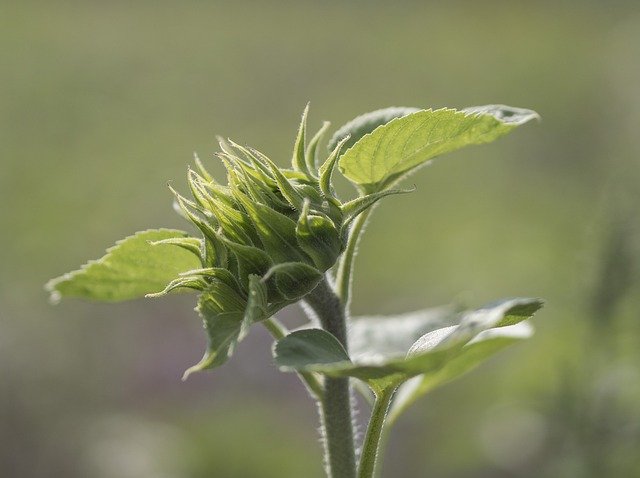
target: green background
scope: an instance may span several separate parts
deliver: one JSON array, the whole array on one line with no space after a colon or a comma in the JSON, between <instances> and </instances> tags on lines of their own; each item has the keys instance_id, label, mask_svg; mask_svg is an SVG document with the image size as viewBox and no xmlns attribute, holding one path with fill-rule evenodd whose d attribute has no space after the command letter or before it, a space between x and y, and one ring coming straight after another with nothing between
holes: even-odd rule
<instances>
[{"instance_id":1,"label":"green background","mask_svg":"<svg viewBox=\"0 0 640 478\"><path fill-rule=\"evenodd\" d=\"M223 170L212 158L216 133L260 149L283 166L289 159L300 112L311 101L310 127L331 119L335 128L360 113L387 106L460 107L498 102L537 110L543 118L490 145L465 149L442 158L407 181L418 188L412 195L389 198L378 208L362 242L356 266L353 311L358 314L395 313L456 301L473 306L505 296L541 296L549 302L536 319L537 335L461 380L420 401L397 425L385 458L385 477L518 477L635 476L640 474L640 292L640 193L640 9L634 1L334 2L78 1L10 2L0 5L0 475L14 477L175 478L322 477L315 409L293 375L280 375L271 364L268 335L258 328L241 344L234 359L222 369L180 381L181 372L200 358L206 340L189 295L109 305L70 301L51 307L42 286L47 280L98 256L119 238L149 227L187 227L172 210L167 181L186 192L186 169L195 150L217 175ZM301 322L301 311L292 307L282 318L292 325Z\"/></svg>"}]
</instances>

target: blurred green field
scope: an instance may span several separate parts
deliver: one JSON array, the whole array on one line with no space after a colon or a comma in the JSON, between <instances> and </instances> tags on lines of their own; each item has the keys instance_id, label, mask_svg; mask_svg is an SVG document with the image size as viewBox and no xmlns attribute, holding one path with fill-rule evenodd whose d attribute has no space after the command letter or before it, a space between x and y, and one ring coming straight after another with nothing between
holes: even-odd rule
<instances>
[{"instance_id":1,"label":"blurred green field","mask_svg":"<svg viewBox=\"0 0 640 478\"><path fill-rule=\"evenodd\" d=\"M394 429L385 462L385 476L462 478L640 476L640 187L640 9L636 2L565 1L561 2L399 2L9 1L0 5L0 376L0 477L191 478L322 477L315 411L295 377L279 375L270 363L269 338L258 330L242 343L239 352L225 368L180 382L181 372L200 358L205 339L189 296L108 306L69 301L52 308L41 286L49 279L100 255L114 240L150 226L187 227L172 210L167 180L184 192L187 167L195 150L221 174L212 158L216 133L256 147L283 165L288 160L301 110L311 101L310 126L329 120L337 127L358 114L386 106L453 107L498 103L535 109L544 118L491 145L467 149L438 160L409 180L418 188L414 194L391 198L378 208L362 242L356 268L353 311L362 314L401 312L456 301L475 306L503 296L539 296L548 299L547 309L536 318L537 336L421 402ZM302 319L294 308L282 317L292 325Z\"/></svg>"}]
</instances>

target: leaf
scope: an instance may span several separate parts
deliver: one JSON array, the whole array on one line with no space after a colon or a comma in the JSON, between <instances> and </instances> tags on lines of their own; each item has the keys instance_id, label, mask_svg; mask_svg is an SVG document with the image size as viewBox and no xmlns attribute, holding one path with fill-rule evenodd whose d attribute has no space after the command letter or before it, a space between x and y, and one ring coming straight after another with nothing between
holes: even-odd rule
<instances>
[{"instance_id":1,"label":"leaf","mask_svg":"<svg viewBox=\"0 0 640 478\"><path fill-rule=\"evenodd\" d=\"M196 309L202 318L208 337L208 343L207 350L200 362L186 370L183 376L183 380L187 379L190 374L219 366L225 363L230 357L239 339L245 312L246 303L237 292L222 281L214 280L206 291L200 295Z\"/></svg>"},{"instance_id":2,"label":"leaf","mask_svg":"<svg viewBox=\"0 0 640 478\"><path fill-rule=\"evenodd\" d=\"M482 354L469 354L472 348L475 352L483 341L502 339L509 334L509 327L500 327L501 322L516 308L529 304L536 304L540 307L542 302L538 299L509 299L491 307L486 307L463 314L460 324L437 329L422 336L411 346L405 358L395 353L391 355L366 355L358 359L352 357L350 362L343 357L333 362L326 359L334 347L326 342L321 343L314 339L306 345L304 340L306 336L297 336L296 347L299 354L305 353L309 360L304 363L290 364L285 370L293 367L297 371L316 372L335 377L355 377L365 382L377 393L388 388L394 388L415 376L435 374L450 366L454 371L465 370L478 363L483 358ZM321 354L317 350L323 343L328 349ZM313 362L312 356L323 356L323 361ZM455 365L455 360L463 360L461 364ZM471 357L466 360L460 357ZM456 375L451 371L451 377Z\"/></svg>"},{"instance_id":3,"label":"leaf","mask_svg":"<svg viewBox=\"0 0 640 478\"><path fill-rule=\"evenodd\" d=\"M329 141L327 147L329 151L334 150L339 143L346 140L344 147L345 150L352 146L365 135L371 133L379 126L383 125L396 118L420 111L420 108L402 107L390 107L366 113L355 118L344 125L337 130Z\"/></svg>"},{"instance_id":4,"label":"leaf","mask_svg":"<svg viewBox=\"0 0 640 478\"><path fill-rule=\"evenodd\" d=\"M273 351L276 364L282 369L288 371L296 371L321 364L350 363L349 356L338 340L330 333L321 329L313 328L294 331L276 343Z\"/></svg>"},{"instance_id":5,"label":"leaf","mask_svg":"<svg viewBox=\"0 0 640 478\"><path fill-rule=\"evenodd\" d=\"M488 143L509 132L516 127L538 117L534 111L515 108L499 105L489 105L461 111L453 109L423 110L395 119L365 135L340 157L339 166L344 176L367 191L376 191L388 187L405 174L434 157L473 144Z\"/></svg>"},{"instance_id":6,"label":"leaf","mask_svg":"<svg viewBox=\"0 0 640 478\"><path fill-rule=\"evenodd\" d=\"M437 308L427 309L395 316L356 317L349 321L348 337L350 354L355 361L379 360L399 356L404 357L413 343L423 335L434 330L447 326L454 325L458 319L458 315L452 306L443 306Z\"/></svg>"},{"instance_id":7,"label":"leaf","mask_svg":"<svg viewBox=\"0 0 640 478\"><path fill-rule=\"evenodd\" d=\"M484 331L464 346L458 355L446 363L443 368L433 373L418 376L406 382L400 386L395 396L390 412L392 422L414 402L426 393L463 375L479 365L504 348L517 342L531 337L534 329L526 322L522 322L515 325L501 327Z\"/></svg>"},{"instance_id":8,"label":"leaf","mask_svg":"<svg viewBox=\"0 0 640 478\"><path fill-rule=\"evenodd\" d=\"M149 242L154 242L187 237L187 233L178 230L160 229L139 232L120 241L114 246L107 250L107 254L101 259L89 262L76 271L65 274L48 282L45 287L50 293L52 302L64 297L77 297L94 300L114 302L137 298L162 290L168 283L177 278L181 272L200 267L201 263L193 253L184 249L170 245L153 245Z\"/></svg>"}]
</instances>

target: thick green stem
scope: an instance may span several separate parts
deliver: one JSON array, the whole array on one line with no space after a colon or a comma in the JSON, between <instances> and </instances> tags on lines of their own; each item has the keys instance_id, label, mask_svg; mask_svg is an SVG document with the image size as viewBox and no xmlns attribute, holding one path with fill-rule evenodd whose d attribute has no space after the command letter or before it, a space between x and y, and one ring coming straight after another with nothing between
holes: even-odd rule
<instances>
[{"instance_id":1,"label":"thick green stem","mask_svg":"<svg viewBox=\"0 0 640 478\"><path fill-rule=\"evenodd\" d=\"M350 298L351 284L351 277L353 269L353 264L359 239L367 220L373 208L370 208L358 216L354 221L349 232L349 236L346 248L341 257L336 275L336 289L338 296L344 305L346 311L348 310Z\"/></svg>"},{"instance_id":2,"label":"thick green stem","mask_svg":"<svg viewBox=\"0 0 640 478\"><path fill-rule=\"evenodd\" d=\"M395 390L386 390L377 395L372 411L364 442L358 470L358 478L374 478L376 470L376 461L384 443L383 436L383 431L385 423L385 419Z\"/></svg>"},{"instance_id":3,"label":"thick green stem","mask_svg":"<svg viewBox=\"0 0 640 478\"><path fill-rule=\"evenodd\" d=\"M324 391L321 383L316 376L308 372L301 372L297 374L307 388L310 394L315 398L319 400L322 398ZM274 316L262 322L275 340L279 340L285 337L288 333L286 327L278 321Z\"/></svg>"},{"instance_id":4,"label":"thick green stem","mask_svg":"<svg viewBox=\"0 0 640 478\"><path fill-rule=\"evenodd\" d=\"M324 435L325 459L329 478L356 478L356 467L352 408L349 378L334 378L326 377L324 383L324 394L322 399L319 403ZM347 340L344 310L343 304L326 281L322 281L314 291L304 299L317 316L323 328L333 334L347 349Z\"/></svg>"}]
</instances>

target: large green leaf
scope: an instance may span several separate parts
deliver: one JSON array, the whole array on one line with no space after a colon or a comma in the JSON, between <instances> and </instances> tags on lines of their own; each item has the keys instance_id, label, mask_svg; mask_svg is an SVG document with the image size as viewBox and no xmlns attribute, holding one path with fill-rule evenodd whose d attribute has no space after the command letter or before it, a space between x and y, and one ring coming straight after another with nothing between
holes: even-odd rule
<instances>
[{"instance_id":1,"label":"large green leaf","mask_svg":"<svg viewBox=\"0 0 640 478\"><path fill-rule=\"evenodd\" d=\"M357 117L345 124L337 130L329 141L327 147L332 152L340 142L344 140L343 149L345 150L351 147L365 135L370 133L380 126L383 125L396 118L402 117L421 110L419 108L405 107L388 107L363 114Z\"/></svg>"},{"instance_id":2,"label":"large green leaf","mask_svg":"<svg viewBox=\"0 0 640 478\"><path fill-rule=\"evenodd\" d=\"M196 254L172 244L162 244L152 245L151 242L187 237L187 233L178 230L160 229L139 232L116 243L116 245L107 250L107 254L101 259L89 262L77 270L49 281L45 287L50 292L52 301L57 301L63 297L77 297L95 300L114 302L143 297L147 294L160 291L171 281L177 278L181 273L201 266L200 262Z\"/></svg>"},{"instance_id":3,"label":"large green leaf","mask_svg":"<svg viewBox=\"0 0 640 478\"><path fill-rule=\"evenodd\" d=\"M389 356L382 354L366 355L358 360L336 353L340 346L336 338L319 329L310 329L294 332L278 342L274 350L276 363L285 370L293 370L307 372L317 372L336 377L353 377L365 381L376 393L388 388L394 388L413 377L421 375L436 375L451 366L451 371L445 373L452 378L471 368L490 354L476 353L480 343L510 336L510 327L502 324L508 323L515 324L528 318L543 305L539 299L508 299L477 310L464 313L459 324L434 330L420 337L409 349L404 357L399 357L395 350ZM281 352L289 351L286 355Z\"/></svg>"},{"instance_id":4,"label":"large green leaf","mask_svg":"<svg viewBox=\"0 0 640 478\"><path fill-rule=\"evenodd\" d=\"M393 119L360 138L356 143L340 157L339 166L344 176L368 192L387 188L405 174L423 164L433 157L473 144L488 143L509 132L516 127L538 117L534 111L500 105L488 105L459 111L454 109L424 110Z\"/></svg>"}]
</instances>

